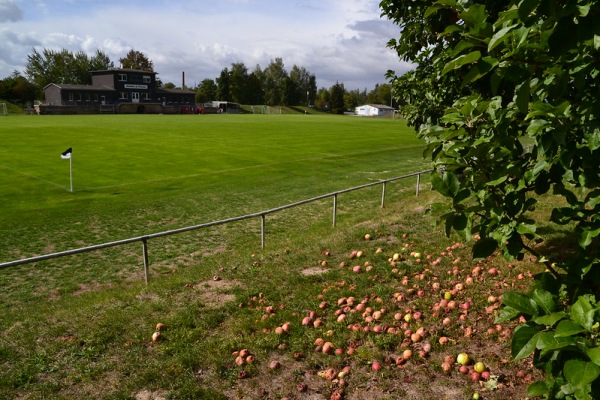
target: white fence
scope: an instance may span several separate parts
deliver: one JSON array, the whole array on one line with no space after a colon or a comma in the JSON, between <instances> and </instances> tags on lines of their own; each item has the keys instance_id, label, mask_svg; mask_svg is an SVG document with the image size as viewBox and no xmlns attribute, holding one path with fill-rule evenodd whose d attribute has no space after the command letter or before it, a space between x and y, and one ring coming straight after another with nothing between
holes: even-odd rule
<instances>
[{"instance_id":1,"label":"white fence","mask_svg":"<svg viewBox=\"0 0 600 400\"><path fill-rule=\"evenodd\" d=\"M381 204L382 209L385 203L386 184L398 180L414 177L416 177L416 196L418 196L421 178L421 175L432 171L427 170L362 185L330 193L260 212L254 213L232 218L155 233L96 245L38 256L8 262L0 263L0 269L25 264L83 253L106 248L120 246L141 241L144 267L145 281L147 285L149 278L148 240L152 239L210 227L243 220L260 217L261 229L261 248L265 248L265 234L266 216L273 213L305 204L328 198L333 198L332 215L333 226L336 226L337 203L338 195L345 193L379 185L382 185Z\"/></svg>"}]
</instances>

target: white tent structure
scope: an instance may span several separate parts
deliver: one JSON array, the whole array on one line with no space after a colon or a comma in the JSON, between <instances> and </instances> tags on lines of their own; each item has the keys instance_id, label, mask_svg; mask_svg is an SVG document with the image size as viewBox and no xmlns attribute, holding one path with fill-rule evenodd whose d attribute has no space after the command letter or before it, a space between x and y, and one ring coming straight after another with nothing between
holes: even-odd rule
<instances>
[{"instance_id":1,"label":"white tent structure","mask_svg":"<svg viewBox=\"0 0 600 400\"><path fill-rule=\"evenodd\" d=\"M376 104L365 104L367 105L362 105L355 108L355 115L362 116L384 116L393 115L395 108L386 105Z\"/></svg>"}]
</instances>

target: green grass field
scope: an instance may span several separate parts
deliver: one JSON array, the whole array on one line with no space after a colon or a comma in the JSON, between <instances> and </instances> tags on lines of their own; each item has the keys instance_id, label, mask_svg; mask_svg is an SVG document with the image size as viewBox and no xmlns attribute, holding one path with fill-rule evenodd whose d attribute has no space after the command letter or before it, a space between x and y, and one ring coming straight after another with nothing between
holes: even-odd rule
<instances>
[{"instance_id":1,"label":"green grass field","mask_svg":"<svg viewBox=\"0 0 600 400\"><path fill-rule=\"evenodd\" d=\"M0 241L5 242L16 229L42 229L46 226L71 228L92 218L119 227L133 214L141 221L128 233L134 235L158 228L155 221L143 222L145 213L169 207L168 220L185 214L184 223L196 223L253 212L372 181L412 172L424 166L421 155L423 145L401 121L330 116L279 115L215 115L199 116L135 115L103 116L72 116L10 117L2 120L2 145L0 152L0 201L2 205ZM73 171L74 193L69 192L69 161L60 159L60 153L69 147L73 148ZM0 259L7 259L7 249L4 245Z\"/></svg>"},{"instance_id":2,"label":"green grass field","mask_svg":"<svg viewBox=\"0 0 600 400\"><path fill-rule=\"evenodd\" d=\"M401 120L343 117L298 115L111 115L10 117L2 119L2 146L0 150L0 261L7 261L113 241L257 212L342 189L428 168L421 156L423 144ZM95 281L101 276L129 275L123 266L105 267L113 252L105 251L95 257L70 257L40 263L36 269L49 268L43 278L64 282L66 291L78 285L52 269L57 264L91 265L89 273L81 272L82 281ZM153 262L172 259L188 249L176 249L177 238L159 246L160 252L152 252ZM74 192L69 192L69 160L60 159L60 154L69 147L73 148L72 156ZM121 263L137 269L140 261L138 250L133 250L129 257L120 256ZM33 270L30 265L2 273L12 286L16 282L11 275ZM274 229L286 234L285 221L282 226ZM224 232L229 238L235 233Z\"/></svg>"}]
</instances>

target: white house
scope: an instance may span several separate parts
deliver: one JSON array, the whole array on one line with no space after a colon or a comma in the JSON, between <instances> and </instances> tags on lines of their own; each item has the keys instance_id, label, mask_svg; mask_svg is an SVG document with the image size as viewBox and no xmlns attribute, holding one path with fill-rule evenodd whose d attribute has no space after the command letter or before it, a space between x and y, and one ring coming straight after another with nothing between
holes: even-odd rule
<instances>
[{"instance_id":1,"label":"white house","mask_svg":"<svg viewBox=\"0 0 600 400\"><path fill-rule=\"evenodd\" d=\"M355 114L359 116L382 116L393 115L395 108L386 105L376 104L368 104L366 105L362 105L355 108Z\"/></svg>"}]
</instances>

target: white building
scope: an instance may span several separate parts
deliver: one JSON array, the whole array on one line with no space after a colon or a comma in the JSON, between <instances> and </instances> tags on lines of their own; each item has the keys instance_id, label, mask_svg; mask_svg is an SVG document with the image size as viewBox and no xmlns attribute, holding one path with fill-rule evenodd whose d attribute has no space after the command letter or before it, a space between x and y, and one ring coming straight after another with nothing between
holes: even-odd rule
<instances>
[{"instance_id":1,"label":"white building","mask_svg":"<svg viewBox=\"0 0 600 400\"><path fill-rule=\"evenodd\" d=\"M362 105L355 108L355 114L359 116L384 116L393 115L395 109L389 106L378 104L369 104L365 105Z\"/></svg>"}]
</instances>

